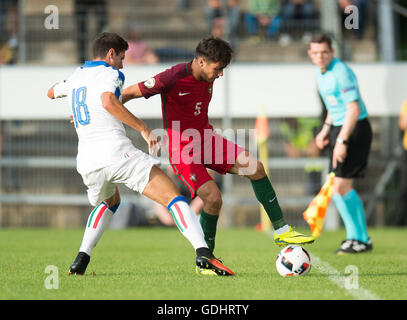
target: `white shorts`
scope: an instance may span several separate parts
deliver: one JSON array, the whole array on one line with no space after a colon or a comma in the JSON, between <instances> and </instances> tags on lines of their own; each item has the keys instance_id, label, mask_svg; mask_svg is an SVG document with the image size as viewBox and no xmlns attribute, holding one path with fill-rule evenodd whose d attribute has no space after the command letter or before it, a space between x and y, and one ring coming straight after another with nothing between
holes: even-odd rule
<instances>
[{"instance_id":1,"label":"white shorts","mask_svg":"<svg viewBox=\"0 0 407 320\"><path fill-rule=\"evenodd\" d=\"M141 193L143 192L149 180L152 166L160 164L160 162L149 155L137 149L129 158L122 161L117 164L105 167L82 175L83 181L87 187L88 199L91 205L95 206L101 202L113 196L115 192L117 184L123 184L132 190Z\"/></svg>"}]
</instances>

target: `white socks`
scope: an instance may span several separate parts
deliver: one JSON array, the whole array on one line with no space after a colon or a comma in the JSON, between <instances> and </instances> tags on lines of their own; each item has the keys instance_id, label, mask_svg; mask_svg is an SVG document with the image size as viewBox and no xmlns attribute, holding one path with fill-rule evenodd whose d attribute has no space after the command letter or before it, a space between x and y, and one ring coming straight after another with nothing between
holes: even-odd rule
<instances>
[{"instance_id":1,"label":"white socks","mask_svg":"<svg viewBox=\"0 0 407 320\"><path fill-rule=\"evenodd\" d=\"M80 252L84 252L90 256L92 250L97 244L105 229L109 224L114 213L108 207L103 201L102 203L93 210L89 216L86 227L81 246L79 250Z\"/></svg>"},{"instance_id":2,"label":"white socks","mask_svg":"<svg viewBox=\"0 0 407 320\"><path fill-rule=\"evenodd\" d=\"M192 210L187 202L186 198L182 196L178 196L169 204L168 208L171 213L178 228L181 232L189 241L191 243L195 250L203 247L208 248L208 247L204 239L204 234L197 215ZM102 235L106 227L109 225L114 212L108 208L107 204L103 202L90 213L87 223L81 246L79 250L80 252L84 252L90 256L93 248L95 247Z\"/></svg>"},{"instance_id":3,"label":"white socks","mask_svg":"<svg viewBox=\"0 0 407 320\"><path fill-rule=\"evenodd\" d=\"M282 227L275 230L273 231L278 235L280 235L288 231L289 231L289 227L287 224Z\"/></svg>"},{"instance_id":4,"label":"white socks","mask_svg":"<svg viewBox=\"0 0 407 320\"><path fill-rule=\"evenodd\" d=\"M184 196L178 196L168 205L168 209L171 213L178 228L181 232L189 241L191 243L195 250L203 247L208 248L204 238L204 234L198 218L195 212L193 212Z\"/></svg>"}]
</instances>

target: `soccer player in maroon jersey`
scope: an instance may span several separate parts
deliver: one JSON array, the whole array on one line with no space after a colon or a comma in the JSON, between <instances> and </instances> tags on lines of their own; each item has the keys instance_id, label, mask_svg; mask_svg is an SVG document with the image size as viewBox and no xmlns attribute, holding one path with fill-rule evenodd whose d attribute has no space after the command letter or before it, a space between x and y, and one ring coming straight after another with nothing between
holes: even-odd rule
<instances>
[{"instance_id":1,"label":"soccer player in maroon jersey","mask_svg":"<svg viewBox=\"0 0 407 320\"><path fill-rule=\"evenodd\" d=\"M203 200L204 205L200 218L206 241L210 249L214 251L217 222L222 203L222 198L220 190L207 171L207 167L221 174L231 173L247 177L250 181L257 199L264 207L273 225L275 242L279 245L312 243L314 239L297 232L286 224L274 190L261 162L254 158L247 150L215 133L208 120L208 109L213 90L213 84L216 79L223 75L223 70L231 61L233 50L227 42L218 38L208 37L200 41L195 51L195 58L190 62L178 64L162 72L147 80L133 85L125 89L122 94L123 103L135 98L143 97L148 98L157 94L161 94L163 125L167 132L168 140L167 145L170 163L176 175L190 190L192 197L198 196Z\"/></svg>"}]
</instances>

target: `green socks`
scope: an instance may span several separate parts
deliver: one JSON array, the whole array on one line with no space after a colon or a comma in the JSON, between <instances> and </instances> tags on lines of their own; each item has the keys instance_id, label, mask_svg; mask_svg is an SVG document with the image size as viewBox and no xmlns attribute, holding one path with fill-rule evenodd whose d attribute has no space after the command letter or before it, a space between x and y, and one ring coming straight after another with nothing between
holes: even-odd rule
<instances>
[{"instance_id":1,"label":"green socks","mask_svg":"<svg viewBox=\"0 0 407 320\"><path fill-rule=\"evenodd\" d=\"M283 214L278 202L275 192L267 175L260 179L255 181L251 180L252 185L255 195L257 199L263 206L271 221L273 225L274 230L278 229L286 225L286 223L283 217Z\"/></svg>"},{"instance_id":2,"label":"green socks","mask_svg":"<svg viewBox=\"0 0 407 320\"><path fill-rule=\"evenodd\" d=\"M268 177L266 175L265 177L255 181L251 181L254 192L258 201L262 204L270 219L273 225L274 230L284 227L286 224L274 190ZM216 231L217 227L218 215L209 214L202 210L201 212L200 221L204 234L204 238L209 248L212 252L214 251Z\"/></svg>"},{"instance_id":3,"label":"green socks","mask_svg":"<svg viewBox=\"0 0 407 320\"><path fill-rule=\"evenodd\" d=\"M220 216L206 213L203 209L201 212L200 219L200 223L202 227L204 234L204 238L209 248L213 253L215 245L215 240L217 225L218 217Z\"/></svg>"}]
</instances>

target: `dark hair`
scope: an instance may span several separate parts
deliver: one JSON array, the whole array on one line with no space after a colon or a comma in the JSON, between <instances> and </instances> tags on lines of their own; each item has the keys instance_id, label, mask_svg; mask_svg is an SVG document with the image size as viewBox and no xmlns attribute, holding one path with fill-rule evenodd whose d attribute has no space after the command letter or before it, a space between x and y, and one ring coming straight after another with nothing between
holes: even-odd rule
<instances>
[{"instance_id":1,"label":"dark hair","mask_svg":"<svg viewBox=\"0 0 407 320\"><path fill-rule=\"evenodd\" d=\"M201 40L197 46L195 52L195 58L201 57L201 56L208 60L212 62L221 62L222 66L225 67L230 63L233 54L233 50L230 44L224 40L210 36Z\"/></svg>"},{"instance_id":2,"label":"dark hair","mask_svg":"<svg viewBox=\"0 0 407 320\"><path fill-rule=\"evenodd\" d=\"M112 47L117 55L118 54L128 49L128 45L127 41L115 33L103 32L94 40L93 45L93 54L94 58L99 57L104 58L109 51Z\"/></svg>"},{"instance_id":3,"label":"dark hair","mask_svg":"<svg viewBox=\"0 0 407 320\"><path fill-rule=\"evenodd\" d=\"M326 34L317 34L313 36L311 40L311 43L326 43L331 50L332 48L332 41L331 37Z\"/></svg>"}]
</instances>

